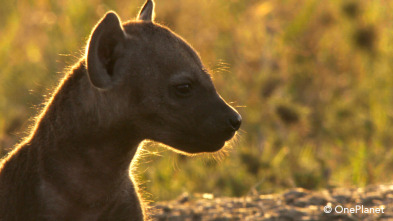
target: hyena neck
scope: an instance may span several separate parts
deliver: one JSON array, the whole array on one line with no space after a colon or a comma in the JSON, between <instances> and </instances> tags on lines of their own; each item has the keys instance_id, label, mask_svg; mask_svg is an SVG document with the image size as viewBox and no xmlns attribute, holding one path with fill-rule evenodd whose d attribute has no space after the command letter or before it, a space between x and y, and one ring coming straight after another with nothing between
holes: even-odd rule
<instances>
[{"instance_id":1,"label":"hyena neck","mask_svg":"<svg viewBox=\"0 0 393 221\"><path fill-rule=\"evenodd\" d=\"M48 104L46 109L38 121L34 134L29 143L33 146L38 143L46 148L39 147L39 154L42 159L40 167L42 178L52 186L62 195L66 196L76 201L84 200L88 203L95 202L113 195L115 190L125 183L130 183L129 172L129 166L141 141L135 132L129 127L123 127L119 126L115 128L108 127L105 121L105 114L100 112L105 101L96 88L90 84L86 71L85 62L81 61L63 81Z\"/></svg>"}]
</instances>

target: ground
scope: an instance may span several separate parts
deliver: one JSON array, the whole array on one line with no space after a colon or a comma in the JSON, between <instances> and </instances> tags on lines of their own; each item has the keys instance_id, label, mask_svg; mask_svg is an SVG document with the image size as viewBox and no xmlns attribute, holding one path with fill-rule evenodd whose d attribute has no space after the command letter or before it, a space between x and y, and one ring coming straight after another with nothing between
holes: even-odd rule
<instances>
[{"instance_id":1,"label":"ground","mask_svg":"<svg viewBox=\"0 0 393 221\"><path fill-rule=\"evenodd\" d=\"M393 185L378 185L364 188L336 188L328 190L310 191L300 188L290 189L280 194L258 195L243 197L244 198L215 197L211 194L196 194L190 195L186 194L173 201L153 203L150 211L152 220L156 221L222 221L237 220L241 221L284 220L387 220L393 220ZM333 210L329 213L323 211L329 211L329 209ZM352 207L352 213L348 212Z\"/></svg>"}]
</instances>

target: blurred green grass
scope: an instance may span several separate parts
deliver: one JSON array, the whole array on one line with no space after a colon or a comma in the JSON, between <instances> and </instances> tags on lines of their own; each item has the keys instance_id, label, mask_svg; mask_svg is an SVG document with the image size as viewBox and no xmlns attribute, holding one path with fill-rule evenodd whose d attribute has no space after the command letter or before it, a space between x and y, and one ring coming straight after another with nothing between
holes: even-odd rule
<instances>
[{"instance_id":1,"label":"blurred green grass","mask_svg":"<svg viewBox=\"0 0 393 221\"><path fill-rule=\"evenodd\" d=\"M314 189L336 186L363 186L368 184L391 182L393 162L393 80L392 76L393 64L393 28L392 19L393 2L359 0L339 1L297 0L260 1L256 0L204 0L196 1L156 0L156 21L168 26L186 39L199 51L205 64L214 72L214 81L218 91L240 111L244 120L240 136L226 156L219 161L210 156L185 157L153 144L148 144L142 154L136 173L143 187L153 200L171 199L185 192L211 192L217 195L237 196L256 193L269 193L296 186ZM0 150L3 155L22 137L32 121L27 120L38 113L45 98L56 85L66 67L71 65L83 54L86 41L93 26L107 10L115 10L125 20L134 19L143 1L89 0L85 1L67 0L54 1L48 0L1 1L0 14L0 136Z\"/></svg>"}]
</instances>

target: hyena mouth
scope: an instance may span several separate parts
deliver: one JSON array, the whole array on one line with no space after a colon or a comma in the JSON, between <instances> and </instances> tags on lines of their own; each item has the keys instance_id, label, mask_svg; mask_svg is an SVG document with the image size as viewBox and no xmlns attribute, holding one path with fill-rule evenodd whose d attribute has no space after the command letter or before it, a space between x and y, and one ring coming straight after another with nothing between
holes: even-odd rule
<instances>
[{"instance_id":1,"label":"hyena mouth","mask_svg":"<svg viewBox=\"0 0 393 221\"><path fill-rule=\"evenodd\" d=\"M230 133L232 134L230 136L226 141L230 140L236 136L237 132L238 131L234 131Z\"/></svg>"},{"instance_id":2,"label":"hyena mouth","mask_svg":"<svg viewBox=\"0 0 393 221\"><path fill-rule=\"evenodd\" d=\"M234 137L235 137L236 133L236 131L232 131L228 133L226 133L226 134L222 136L217 139L218 138L217 136L214 140L216 141L211 140L211 144L215 145L213 146L218 146L220 147L216 149L221 149L224 145Z\"/></svg>"}]
</instances>

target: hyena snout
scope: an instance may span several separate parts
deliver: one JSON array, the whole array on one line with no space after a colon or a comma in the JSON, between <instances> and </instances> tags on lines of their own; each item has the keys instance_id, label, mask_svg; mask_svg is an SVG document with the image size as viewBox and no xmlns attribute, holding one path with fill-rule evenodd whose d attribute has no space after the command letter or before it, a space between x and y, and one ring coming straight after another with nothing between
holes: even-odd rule
<instances>
[{"instance_id":1,"label":"hyena snout","mask_svg":"<svg viewBox=\"0 0 393 221\"><path fill-rule=\"evenodd\" d=\"M235 132L235 131L239 130L240 126L241 126L242 118L240 114L236 112L236 113L231 116L228 120L228 124L230 129Z\"/></svg>"},{"instance_id":2,"label":"hyena snout","mask_svg":"<svg viewBox=\"0 0 393 221\"><path fill-rule=\"evenodd\" d=\"M242 117L241 116L234 108L227 104L224 100L220 99L220 101L221 111L217 113L221 115L222 116L218 117L216 115L216 119L220 125L221 130L222 138L226 141L230 140L236 133L239 129L241 125L242 121Z\"/></svg>"}]
</instances>

